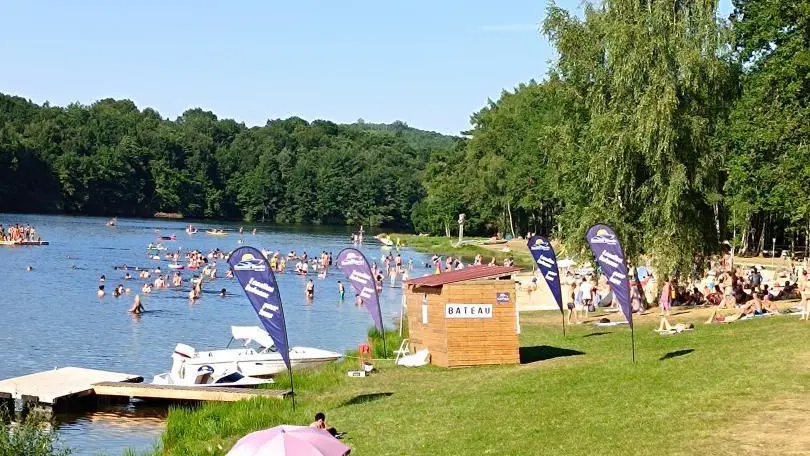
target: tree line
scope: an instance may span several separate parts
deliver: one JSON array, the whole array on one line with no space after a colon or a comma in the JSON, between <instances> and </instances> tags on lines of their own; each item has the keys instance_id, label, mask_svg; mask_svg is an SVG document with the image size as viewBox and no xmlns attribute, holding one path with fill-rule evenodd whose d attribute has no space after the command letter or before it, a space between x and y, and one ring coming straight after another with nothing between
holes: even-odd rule
<instances>
[{"instance_id":1,"label":"tree line","mask_svg":"<svg viewBox=\"0 0 810 456\"><path fill-rule=\"evenodd\" d=\"M97 215L150 216L157 212L170 212L196 218L226 218L285 223L360 224L409 228L411 208L424 194L418 177L432 149L452 145L454 138L410 128L401 121L391 125L365 124L339 125L326 121L307 122L299 118L268 121L265 126L250 128L231 119L218 119L213 113L197 109L188 110L175 120L165 119L152 109L139 110L132 101L105 99L88 106L74 104L64 107L40 106L19 97L0 95L0 211L31 211Z\"/></svg>"},{"instance_id":2,"label":"tree line","mask_svg":"<svg viewBox=\"0 0 810 456\"><path fill-rule=\"evenodd\" d=\"M610 223L618 232L629 256L650 255L667 270L690 271L704 256L721 251L724 240L751 254L772 248L773 238L781 248L808 246L810 223L810 1L777 2L762 0L734 0L731 18L718 18L717 1L612 0L586 3L581 18L551 3L540 29L549 39L557 56L546 79L521 84L473 115L469 140L448 152L434 153L426 165L425 197L417 203L416 229L440 232L453 225L459 212L468 214L468 230L522 234L531 231L562 238L571 251L583 251L585 230L595 222Z\"/></svg>"}]
</instances>

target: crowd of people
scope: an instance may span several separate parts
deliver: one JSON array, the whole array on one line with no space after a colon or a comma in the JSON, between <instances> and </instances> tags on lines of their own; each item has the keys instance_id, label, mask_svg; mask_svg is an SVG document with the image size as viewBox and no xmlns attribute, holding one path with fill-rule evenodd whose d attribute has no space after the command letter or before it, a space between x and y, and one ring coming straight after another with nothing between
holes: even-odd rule
<instances>
[{"instance_id":1,"label":"crowd of people","mask_svg":"<svg viewBox=\"0 0 810 456\"><path fill-rule=\"evenodd\" d=\"M15 224L5 227L0 223L0 241L23 242L37 242L43 240L37 234L36 228L28 224L23 225L19 224Z\"/></svg>"}]
</instances>

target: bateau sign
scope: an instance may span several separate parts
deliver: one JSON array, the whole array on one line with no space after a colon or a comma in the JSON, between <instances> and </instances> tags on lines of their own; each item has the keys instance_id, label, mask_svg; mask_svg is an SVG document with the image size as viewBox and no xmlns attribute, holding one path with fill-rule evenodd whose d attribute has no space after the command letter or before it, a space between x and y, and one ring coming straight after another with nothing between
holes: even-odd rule
<instances>
[{"instance_id":1,"label":"bateau sign","mask_svg":"<svg viewBox=\"0 0 810 456\"><path fill-rule=\"evenodd\" d=\"M450 319L469 319L492 318L492 304L446 304L445 311L445 318Z\"/></svg>"}]
</instances>

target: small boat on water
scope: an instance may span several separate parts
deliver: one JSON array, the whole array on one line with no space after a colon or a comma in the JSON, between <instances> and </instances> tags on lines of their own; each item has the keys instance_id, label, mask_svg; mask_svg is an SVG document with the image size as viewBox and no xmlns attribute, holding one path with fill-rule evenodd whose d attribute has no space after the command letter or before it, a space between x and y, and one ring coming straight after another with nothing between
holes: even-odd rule
<instances>
[{"instance_id":1,"label":"small boat on water","mask_svg":"<svg viewBox=\"0 0 810 456\"><path fill-rule=\"evenodd\" d=\"M159 239L162 241L176 241L176 236L177 235L173 234L169 236L159 236Z\"/></svg>"},{"instance_id":2,"label":"small boat on water","mask_svg":"<svg viewBox=\"0 0 810 456\"><path fill-rule=\"evenodd\" d=\"M226 236L229 234L228 233L221 229L212 229L206 231L206 234L216 236Z\"/></svg>"},{"instance_id":3,"label":"small boat on water","mask_svg":"<svg viewBox=\"0 0 810 456\"><path fill-rule=\"evenodd\" d=\"M232 338L226 349L209 351L197 351L183 343L180 352L176 348L172 357L175 363L179 363L186 371L195 372L199 367L207 365L213 367L216 373L235 364L239 373L253 377L269 377L285 371L286 366L271 337L267 332L257 326L231 326ZM333 362L340 358L341 354L323 349L308 347L292 347L289 351L290 364L292 369L298 369L314 367ZM244 341L241 348L228 348L234 340ZM252 343L256 344L255 348L248 345ZM174 357L178 354L182 359Z\"/></svg>"},{"instance_id":4,"label":"small boat on water","mask_svg":"<svg viewBox=\"0 0 810 456\"><path fill-rule=\"evenodd\" d=\"M177 344L172 355L172 366L170 372L155 375L151 384L160 385L175 385L221 387L253 387L273 383L273 379L262 379L246 376L240 372L235 363L213 365L205 363L198 365L186 364L186 360L195 354L194 348L184 344Z\"/></svg>"},{"instance_id":5,"label":"small boat on water","mask_svg":"<svg viewBox=\"0 0 810 456\"><path fill-rule=\"evenodd\" d=\"M395 243L391 240L389 235L382 233L375 236L375 240L376 238L383 246L388 247L392 247Z\"/></svg>"}]
</instances>

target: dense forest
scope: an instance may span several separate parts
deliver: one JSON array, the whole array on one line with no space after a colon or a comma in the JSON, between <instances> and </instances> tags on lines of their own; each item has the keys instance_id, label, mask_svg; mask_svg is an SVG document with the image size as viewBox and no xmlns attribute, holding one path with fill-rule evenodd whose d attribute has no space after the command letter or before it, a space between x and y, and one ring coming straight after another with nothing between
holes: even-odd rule
<instances>
[{"instance_id":1,"label":"dense forest","mask_svg":"<svg viewBox=\"0 0 810 456\"><path fill-rule=\"evenodd\" d=\"M285 223L363 224L409 228L412 207L424 194L418 177L433 149L453 146L454 138L411 128L402 122L386 125L359 123L341 126L327 121L307 122L299 118L268 121L265 126L252 128L199 109L190 109L172 122L150 109L139 110L131 101L106 99L85 107L76 103L65 107L40 106L20 98L0 94L0 211L66 212L75 214L149 216L157 212L178 212L187 217L235 218Z\"/></svg>"},{"instance_id":2,"label":"dense forest","mask_svg":"<svg viewBox=\"0 0 810 456\"><path fill-rule=\"evenodd\" d=\"M191 217L223 217L286 222L366 224L445 234L454 229L459 212L467 214L467 233L483 234L536 232L564 239L567 249L582 249L584 231L594 222L610 223L621 236L630 257L648 253L666 267L691 267L695 259L718 251L726 239L749 252L759 253L774 240L783 248L807 246L810 229L810 0L779 2L767 0L733 0L733 14L727 19L717 17L717 1L610 0L585 2L581 16L550 4L541 28L556 52L550 71L542 80L525 81L471 115L471 128L461 139L413 129L403 123L338 125L327 121L275 120L254 129L195 108L171 122L150 109L140 110L127 100L103 100L89 106L41 107L19 98L0 96L0 210L135 215L148 215L156 211L179 212Z\"/></svg>"}]
</instances>

